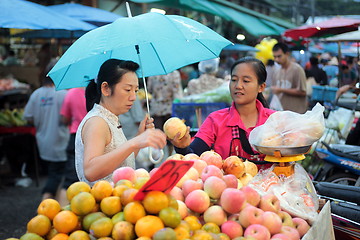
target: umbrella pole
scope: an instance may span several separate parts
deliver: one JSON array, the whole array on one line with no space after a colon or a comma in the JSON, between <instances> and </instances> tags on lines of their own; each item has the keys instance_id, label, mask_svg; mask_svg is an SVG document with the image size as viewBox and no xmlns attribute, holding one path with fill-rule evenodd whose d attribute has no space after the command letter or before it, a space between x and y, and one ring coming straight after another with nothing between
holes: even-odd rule
<instances>
[{"instance_id":1,"label":"umbrella pole","mask_svg":"<svg viewBox=\"0 0 360 240\"><path fill-rule=\"evenodd\" d=\"M164 151L161 149L155 149L151 147L149 147L149 159L153 164L157 164L161 162L164 156ZM146 103L147 109L148 119L150 119L149 100L148 95L146 82L143 71L141 59L138 45L135 45L135 48L137 52L140 68L141 73L143 81L145 93ZM153 157L153 151L155 156L155 158L158 160L154 160Z\"/></svg>"}]
</instances>

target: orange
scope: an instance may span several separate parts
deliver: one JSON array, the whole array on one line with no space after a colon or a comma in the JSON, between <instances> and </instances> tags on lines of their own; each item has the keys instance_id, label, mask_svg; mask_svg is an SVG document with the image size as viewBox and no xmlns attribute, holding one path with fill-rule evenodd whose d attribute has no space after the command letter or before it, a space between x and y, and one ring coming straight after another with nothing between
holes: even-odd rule
<instances>
[{"instance_id":1,"label":"orange","mask_svg":"<svg viewBox=\"0 0 360 240\"><path fill-rule=\"evenodd\" d=\"M23 235L20 238L20 240L43 240L45 239L40 236L34 233L27 233Z\"/></svg>"},{"instance_id":2,"label":"orange","mask_svg":"<svg viewBox=\"0 0 360 240\"><path fill-rule=\"evenodd\" d=\"M57 234L53 237L52 238L48 238L48 239L53 240L68 240L69 236L67 234L63 233L59 233Z\"/></svg>"},{"instance_id":3,"label":"orange","mask_svg":"<svg viewBox=\"0 0 360 240\"><path fill-rule=\"evenodd\" d=\"M113 238L109 237L102 237L100 238L96 239L98 240L113 240Z\"/></svg>"},{"instance_id":4,"label":"orange","mask_svg":"<svg viewBox=\"0 0 360 240\"><path fill-rule=\"evenodd\" d=\"M53 221L53 225L56 230L60 233L68 233L74 230L78 227L78 216L74 213L70 211L61 211L54 217Z\"/></svg>"},{"instance_id":5,"label":"orange","mask_svg":"<svg viewBox=\"0 0 360 240\"><path fill-rule=\"evenodd\" d=\"M36 213L47 216L50 220L53 220L54 216L61 210L61 206L60 206L59 202L53 199L44 199L39 205Z\"/></svg>"},{"instance_id":6,"label":"orange","mask_svg":"<svg viewBox=\"0 0 360 240\"><path fill-rule=\"evenodd\" d=\"M136 238L136 240L153 240L151 238L143 236L143 237Z\"/></svg>"},{"instance_id":7,"label":"orange","mask_svg":"<svg viewBox=\"0 0 360 240\"><path fill-rule=\"evenodd\" d=\"M169 207L171 207L177 210L178 210L178 204L177 199L173 196L169 194L167 194L167 195L169 202Z\"/></svg>"},{"instance_id":8,"label":"orange","mask_svg":"<svg viewBox=\"0 0 360 240\"><path fill-rule=\"evenodd\" d=\"M146 211L151 214L157 214L164 208L168 207L169 201L169 200L166 194L160 191L151 191L146 194L142 202Z\"/></svg>"},{"instance_id":9,"label":"orange","mask_svg":"<svg viewBox=\"0 0 360 240\"><path fill-rule=\"evenodd\" d=\"M80 215L85 215L91 212L94 208L96 203L95 199L92 194L91 194L88 192L81 192L72 198L70 205L71 211L72 211L76 214L82 216Z\"/></svg>"},{"instance_id":10,"label":"orange","mask_svg":"<svg viewBox=\"0 0 360 240\"><path fill-rule=\"evenodd\" d=\"M118 185L120 186L115 186L112 193L113 196L117 196L120 197L123 192L128 189L130 188L126 185Z\"/></svg>"},{"instance_id":11,"label":"orange","mask_svg":"<svg viewBox=\"0 0 360 240\"><path fill-rule=\"evenodd\" d=\"M109 196L111 197L107 197L101 200L100 207L101 211L107 215L107 216L111 217L117 213L121 211L122 207L121 204L120 197L116 196Z\"/></svg>"},{"instance_id":12,"label":"orange","mask_svg":"<svg viewBox=\"0 0 360 240\"><path fill-rule=\"evenodd\" d=\"M107 216L104 213L100 212L93 212L95 213L90 213L85 216L82 220L82 227L85 231L89 231L89 229L91 225L94 221Z\"/></svg>"},{"instance_id":13,"label":"orange","mask_svg":"<svg viewBox=\"0 0 360 240\"><path fill-rule=\"evenodd\" d=\"M201 229L202 225L199 220L196 216L186 216L184 220L189 224L190 228L191 231L195 231Z\"/></svg>"},{"instance_id":14,"label":"orange","mask_svg":"<svg viewBox=\"0 0 360 240\"><path fill-rule=\"evenodd\" d=\"M178 240L189 239L190 237L190 231L184 227L179 225L179 226L174 229L174 230L176 234L176 240Z\"/></svg>"},{"instance_id":15,"label":"orange","mask_svg":"<svg viewBox=\"0 0 360 240\"><path fill-rule=\"evenodd\" d=\"M164 226L164 225L160 218L156 216L150 215L148 215L141 218L136 222L135 227L135 232L138 237L143 237L141 236L149 237L151 238L157 231L165 227Z\"/></svg>"},{"instance_id":16,"label":"orange","mask_svg":"<svg viewBox=\"0 0 360 240\"><path fill-rule=\"evenodd\" d=\"M67 198L69 202L70 202L72 198L76 195L81 192L90 192L91 188L87 183L83 182L76 182L72 184L68 187L68 188L66 192Z\"/></svg>"},{"instance_id":17,"label":"orange","mask_svg":"<svg viewBox=\"0 0 360 240\"><path fill-rule=\"evenodd\" d=\"M111 184L107 181L103 180L100 180L93 185L90 191L90 192L94 197L97 202L99 202L106 197L108 197L112 195L113 188Z\"/></svg>"},{"instance_id":18,"label":"orange","mask_svg":"<svg viewBox=\"0 0 360 240\"><path fill-rule=\"evenodd\" d=\"M145 209L144 208L142 204L138 201L134 201L127 204L124 208L124 216L125 220L133 224L135 224L137 221L138 220L146 215Z\"/></svg>"},{"instance_id":19,"label":"orange","mask_svg":"<svg viewBox=\"0 0 360 240\"><path fill-rule=\"evenodd\" d=\"M206 231L207 232L214 233L218 234L216 233L220 233L220 228L217 224L210 222L209 223L205 223L202 227L201 229Z\"/></svg>"},{"instance_id":20,"label":"orange","mask_svg":"<svg viewBox=\"0 0 360 240\"><path fill-rule=\"evenodd\" d=\"M129 188L133 188L133 184L130 180L124 179L119 180L117 183L116 181L115 187L122 185L128 186Z\"/></svg>"},{"instance_id":21,"label":"orange","mask_svg":"<svg viewBox=\"0 0 360 240\"><path fill-rule=\"evenodd\" d=\"M166 207L168 208L164 208L159 212L159 216L162 221L163 221L164 225L168 227L175 228L181 223L181 216L179 212L175 209L171 207Z\"/></svg>"},{"instance_id":22,"label":"orange","mask_svg":"<svg viewBox=\"0 0 360 240\"><path fill-rule=\"evenodd\" d=\"M47 216L43 215L37 215L30 220L27 225L27 230L28 232L37 234L41 236L45 236L51 229L51 222L49 218Z\"/></svg>"},{"instance_id":23,"label":"orange","mask_svg":"<svg viewBox=\"0 0 360 240\"><path fill-rule=\"evenodd\" d=\"M155 240L172 240L176 239L176 232L171 228L167 227L162 229L161 229L154 234L152 239Z\"/></svg>"},{"instance_id":24,"label":"orange","mask_svg":"<svg viewBox=\"0 0 360 240\"><path fill-rule=\"evenodd\" d=\"M115 240L130 240L135 239L135 236L134 225L126 221L120 221L114 225L112 232L112 238Z\"/></svg>"},{"instance_id":25,"label":"orange","mask_svg":"<svg viewBox=\"0 0 360 240\"><path fill-rule=\"evenodd\" d=\"M219 238L219 240L231 240L229 236L227 234L223 233L218 233L217 235Z\"/></svg>"},{"instance_id":26,"label":"orange","mask_svg":"<svg viewBox=\"0 0 360 240\"><path fill-rule=\"evenodd\" d=\"M213 240L213 238L211 234L203 230L196 230L192 236L191 239L194 240Z\"/></svg>"},{"instance_id":27,"label":"orange","mask_svg":"<svg viewBox=\"0 0 360 240\"><path fill-rule=\"evenodd\" d=\"M113 224L110 218L106 217L104 217L94 221L91 225L89 231L94 237L98 238L102 237L106 237L110 236L111 233L113 228Z\"/></svg>"},{"instance_id":28,"label":"orange","mask_svg":"<svg viewBox=\"0 0 360 240\"><path fill-rule=\"evenodd\" d=\"M68 240L90 240L90 236L86 232L81 230L77 230L77 231L72 232L69 237Z\"/></svg>"},{"instance_id":29,"label":"orange","mask_svg":"<svg viewBox=\"0 0 360 240\"><path fill-rule=\"evenodd\" d=\"M129 202L131 202L135 200L133 199L136 194L137 194L138 190L136 189L131 188L126 190L121 194L120 198L122 206L126 206Z\"/></svg>"},{"instance_id":30,"label":"orange","mask_svg":"<svg viewBox=\"0 0 360 240\"><path fill-rule=\"evenodd\" d=\"M51 229L46 236L46 239L52 239L55 235L59 234L58 233L56 229L52 227Z\"/></svg>"},{"instance_id":31,"label":"orange","mask_svg":"<svg viewBox=\"0 0 360 240\"><path fill-rule=\"evenodd\" d=\"M116 214L111 218L114 225L118 222L123 221L125 221L124 214L124 212L120 212Z\"/></svg>"}]
</instances>

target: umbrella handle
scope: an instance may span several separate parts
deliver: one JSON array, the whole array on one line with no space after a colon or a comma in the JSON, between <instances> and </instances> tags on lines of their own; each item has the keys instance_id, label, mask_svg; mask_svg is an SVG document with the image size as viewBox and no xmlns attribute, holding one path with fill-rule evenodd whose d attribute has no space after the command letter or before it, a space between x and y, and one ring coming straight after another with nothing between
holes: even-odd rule
<instances>
[{"instance_id":1,"label":"umbrella handle","mask_svg":"<svg viewBox=\"0 0 360 240\"><path fill-rule=\"evenodd\" d=\"M161 149L155 149L151 147L149 147L149 157L150 161L154 164L160 163L162 160L164 156L164 151ZM160 155L158 159L156 160L153 159L153 150L155 150L154 154L155 153L157 152L160 153Z\"/></svg>"}]
</instances>

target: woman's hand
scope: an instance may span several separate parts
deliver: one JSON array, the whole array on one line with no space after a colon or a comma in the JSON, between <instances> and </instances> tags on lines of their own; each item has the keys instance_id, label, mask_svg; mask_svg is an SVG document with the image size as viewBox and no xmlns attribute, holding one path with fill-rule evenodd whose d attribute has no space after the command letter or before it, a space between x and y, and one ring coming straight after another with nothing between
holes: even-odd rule
<instances>
[{"instance_id":1,"label":"woman's hand","mask_svg":"<svg viewBox=\"0 0 360 240\"><path fill-rule=\"evenodd\" d=\"M129 141L134 141L138 149L144 148L147 147L152 147L158 149L163 149L166 145L167 142L165 133L160 130L153 127L148 129L147 129L143 132L134 138ZM151 123L147 125L149 125L153 124L151 121Z\"/></svg>"},{"instance_id":2,"label":"woman's hand","mask_svg":"<svg viewBox=\"0 0 360 240\"><path fill-rule=\"evenodd\" d=\"M171 143L176 147L179 148L185 148L189 146L191 142L190 129L190 127L188 126L185 134L181 139L180 137L180 133L177 133L174 138L175 139L170 139Z\"/></svg>"},{"instance_id":3,"label":"woman's hand","mask_svg":"<svg viewBox=\"0 0 360 240\"><path fill-rule=\"evenodd\" d=\"M145 116L143 120L141 121L138 129L138 134L136 135L139 135L145 131L147 129L154 129L155 127L154 122L153 124L154 120L153 118L149 118L149 115L147 114L145 114Z\"/></svg>"}]
</instances>

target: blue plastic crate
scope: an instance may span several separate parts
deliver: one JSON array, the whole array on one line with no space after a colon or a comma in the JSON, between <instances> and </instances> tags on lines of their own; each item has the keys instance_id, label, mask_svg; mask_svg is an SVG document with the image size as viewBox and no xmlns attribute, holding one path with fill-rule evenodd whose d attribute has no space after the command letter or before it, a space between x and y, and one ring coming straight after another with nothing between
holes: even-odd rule
<instances>
[{"instance_id":1,"label":"blue plastic crate","mask_svg":"<svg viewBox=\"0 0 360 240\"><path fill-rule=\"evenodd\" d=\"M319 86L315 85L311 87L313 90L311 100L316 101L324 101L331 102L335 101L336 97L336 93L338 89L338 88L326 86Z\"/></svg>"},{"instance_id":2,"label":"blue plastic crate","mask_svg":"<svg viewBox=\"0 0 360 240\"><path fill-rule=\"evenodd\" d=\"M199 126L198 122L202 123L209 114L220 109L222 109L230 106L226 103L219 102L215 103L173 103L172 108L172 115L173 117L177 117L185 120L185 124L190 127L192 131L196 131L199 127ZM198 120L196 112L196 111L201 112L201 121L199 118L199 122Z\"/></svg>"}]
</instances>

